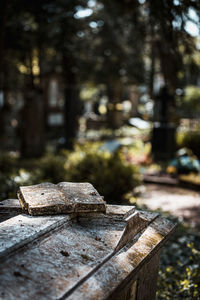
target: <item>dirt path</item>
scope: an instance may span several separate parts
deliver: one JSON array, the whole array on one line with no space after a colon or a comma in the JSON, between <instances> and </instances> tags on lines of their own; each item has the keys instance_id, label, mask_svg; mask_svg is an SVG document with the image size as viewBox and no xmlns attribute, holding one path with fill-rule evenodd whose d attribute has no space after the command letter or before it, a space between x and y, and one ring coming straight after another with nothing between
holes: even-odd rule
<instances>
[{"instance_id":1,"label":"dirt path","mask_svg":"<svg viewBox=\"0 0 200 300\"><path fill-rule=\"evenodd\" d=\"M175 216L183 218L186 221L192 226L200 230L200 192L194 191L176 187L157 184L145 184L145 190L139 198L139 204L145 204L149 209L153 210L160 209L169 213Z\"/></svg>"}]
</instances>

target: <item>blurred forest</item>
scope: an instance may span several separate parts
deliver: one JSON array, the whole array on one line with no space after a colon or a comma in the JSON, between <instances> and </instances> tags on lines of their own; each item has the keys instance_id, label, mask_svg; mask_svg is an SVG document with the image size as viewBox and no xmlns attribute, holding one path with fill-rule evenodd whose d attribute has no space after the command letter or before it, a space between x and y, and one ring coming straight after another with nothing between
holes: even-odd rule
<instances>
[{"instance_id":1,"label":"blurred forest","mask_svg":"<svg viewBox=\"0 0 200 300\"><path fill-rule=\"evenodd\" d=\"M34 1L15 1L2 0L1 4L0 35L0 143L2 150L19 151L22 157L37 157L43 154L48 144L64 147L71 150L80 132L92 128L98 129L102 127L115 129L127 123L129 118L138 116L148 120L169 122L176 130L181 117L188 118L198 118L200 109L199 100L200 71L199 36L191 33L194 27L198 30L200 9L199 1L178 0L162 1L158 0L110 1L96 0L82 1L78 0ZM163 86L167 90L165 95L159 101L158 93ZM190 86L189 97L185 97L185 89Z\"/></svg>"},{"instance_id":2,"label":"blurred forest","mask_svg":"<svg viewBox=\"0 0 200 300\"><path fill-rule=\"evenodd\" d=\"M20 0L0 0L0 7L0 199L15 198L19 185L29 185L47 181L56 183L60 181L87 181L93 184L107 202L121 204L126 203L138 205L137 200L145 174L150 175L155 173L159 180L164 175L168 182L183 182L200 191L200 4L198 0L79 0ZM199 269L200 263L199 240L199 232L191 232L191 227L182 223L161 258L161 269L158 284L158 299L200 299L199 290L200 284Z\"/></svg>"}]
</instances>

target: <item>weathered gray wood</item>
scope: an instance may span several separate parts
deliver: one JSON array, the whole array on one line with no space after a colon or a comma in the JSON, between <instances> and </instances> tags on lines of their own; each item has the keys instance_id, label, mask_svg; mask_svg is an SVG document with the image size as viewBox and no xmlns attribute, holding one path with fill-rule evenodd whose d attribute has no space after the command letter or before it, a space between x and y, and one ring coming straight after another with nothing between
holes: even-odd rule
<instances>
[{"instance_id":1,"label":"weathered gray wood","mask_svg":"<svg viewBox=\"0 0 200 300\"><path fill-rule=\"evenodd\" d=\"M73 208L72 206L69 202L67 198L65 199L61 192L59 191L58 187L51 183L43 183L39 184L30 186L24 186L20 187L18 193L18 197L23 209L27 211L31 214L35 214L39 213L44 214L49 211L51 213L55 212L59 213L61 209L67 208L69 212L73 212Z\"/></svg>"},{"instance_id":2,"label":"weathered gray wood","mask_svg":"<svg viewBox=\"0 0 200 300\"><path fill-rule=\"evenodd\" d=\"M74 217L73 215L61 216L35 217L33 218L27 215L21 215L16 216L1 223L0 224L0 257L4 256L13 251L32 241L47 232L59 226L64 223L68 222L70 220Z\"/></svg>"},{"instance_id":3,"label":"weathered gray wood","mask_svg":"<svg viewBox=\"0 0 200 300\"><path fill-rule=\"evenodd\" d=\"M148 262L159 252L162 245L172 232L176 226L169 221L160 217L151 223L141 235L141 236L135 238L135 242L133 241L132 247L120 251L108 261L92 276L85 282L78 287L72 294L67 297L62 297L61 299L73 300L78 299L86 299L90 300L103 299L115 300L123 289L137 280L138 276L138 271ZM135 298L138 300L146 299L151 300L151 298ZM83 296L87 294L87 298Z\"/></svg>"},{"instance_id":4,"label":"weathered gray wood","mask_svg":"<svg viewBox=\"0 0 200 300\"><path fill-rule=\"evenodd\" d=\"M138 273L138 277L137 296L137 300L148 299L148 300L152 300L156 299L157 281L158 273L159 269L160 255L160 251L158 251L151 259L150 261L145 264L144 265Z\"/></svg>"},{"instance_id":5,"label":"weathered gray wood","mask_svg":"<svg viewBox=\"0 0 200 300\"><path fill-rule=\"evenodd\" d=\"M135 206L127 205L107 205L106 210L106 215L112 215L110 216L117 215L124 217L122 218L127 218L127 217L135 212Z\"/></svg>"},{"instance_id":6,"label":"weathered gray wood","mask_svg":"<svg viewBox=\"0 0 200 300\"><path fill-rule=\"evenodd\" d=\"M124 230L123 230L120 238L116 245L115 250L116 251L118 251L128 243L132 240L132 238L145 228L151 222L159 216L159 214L157 213L148 213L141 211L135 211L135 208L131 206L122 206L121 212L120 210L120 206L114 205L108 205L106 211L106 215L96 214L91 215L87 214L80 214L79 212L79 218L82 222L86 221L87 223L87 218L92 215L92 221L89 222L96 222L100 221L100 223L102 222L102 218L104 219L104 223L106 223L121 222L122 226L124 226Z\"/></svg>"},{"instance_id":7,"label":"weathered gray wood","mask_svg":"<svg viewBox=\"0 0 200 300\"><path fill-rule=\"evenodd\" d=\"M1 213L0 211L0 223L5 221L9 219L18 215L20 213L14 212L3 212Z\"/></svg>"},{"instance_id":8,"label":"weathered gray wood","mask_svg":"<svg viewBox=\"0 0 200 300\"><path fill-rule=\"evenodd\" d=\"M133 214L129 214L129 216L125 218L126 224L126 225L123 232L121 237L115 249L115 251L118 251L128 243L132 240L131 239L144 229L146 227L150 224L149 223L156 219L158 216L158 214L156 213L134 212ZM124 215L127 216L127 213Z\"/></svg>"},{"instance_id":9,"label":"weathered gray wood","mask_svg":"<svg viewBox=\"0 0 200 300\"><path fill-rule=\"evenodd\" d=\"M116 245L121 237L127 222L125 215L127 212L123 215L113 213L113 223L111 215L100 214L101 218L97 217L96 213L76 217L78 222L68 222L58 223L60 227L54 226L54 231L46 230L49 232L44 234L45 231L36 238L33 243L28 243L23 247L17 249L8 256L4 257L1 263L0 282L0 299L12 300L19 299L24 300L37 298L42 300L63 299L78 300L84 299L91 300L116 299L122 289L133 284L138 279L138 275L146 263L151 261L152 257L157 253L174 228L172 223L160 217L155 218L155 214L148 213L144 214L146 219L151 222L148 227L141 232L129 239L129 243L119 251L115 251ZM51 217L38 217L24 216L31 220L38 219L46 221ZM53 218L68 218L71 216L57 216ZM116 211L113 207L113 212ZM40 230L41 226L37 229Z\"/></svg>"},{"instance_id":10,"label":"weathered gray wood","mask_svg":"<svg viewBox=\"0 0 200 300\"><path fill-rule=\"evenodd\" d=\"M98 228L89 224L82 225L80 224L74 224L70 227L66 228L64 224L62 228L40 240L33 246L18 250L16 254L7 258L1 266L0 281L0 289L4 294L6 299L34 299L36 295L40 299L55 299L59 298L67 291L72 289L82 280L95 270L98 265L102 264L104 260L112 254L116 241L120 236L122 228L113 228L113 226L103 226Z\"/></svg>"},{"instance_id":11,"label":"weathered gray wood","mask_svg":"<svg viewBox=\"0 0 200 300\"><path fill-rule=\"evenodd\" d=\"M115 248L115 251L119 251L122 248L133 239L134 236L136 235L148 225L148 223L145 219L141 218L138 212L134 212L134 213L124 220L126 220L126 225L124 231L123 229L122 235Z\"/></svg>"},{"instance_id":12,"label":"weathered gray wood","mask_svg":"<svg viewBox=\"0 0 200 300\"><path fill-rule=\"evenodd\" d=\"M28 211L29 214L34 215L41 215L78 212L96 211L105 212L106 208L105 203L102 198L90 183L82 183L62 182L56 185L49 183L44 183L32 186L28 186L20 187L18 193L18 197L24 210Z\"/></svg>"},{"instance_id":13,"label":"weathered gray wood","mask_svg":"<svg viewBox=\"0 0 200 300\"><path fill-rule=\"evenodd\" d=\"M17 212L21 213L22 212L22 208L20 204L18 199L7 199L0 202L0 213L9 212Z\"/></svg>"},{"instance_id":14,"label":"weathered gray wood","mask_svg":"<svg viewBox=\"0 0 200 300\"><path fill-rule=\"evenodd\" d=\"M150 222L155 219L159 216L159 214L154 212L150 212L138 210L139 213L141 218L145 219L147 222Z\"/></svg>"},{"instance_id":15,"label":"weathered gray wood","mask_svg":"<svg viewBox=\"0 0 200 300\"><path fill-rule=\"evenodd\" d=\"M138 282L137 280L133 282L130 286L125 286L127 287L123 289L118 293L117 297L117 300L138 300L136 299L137 295L137 292ZM147 299L149 299L148 297Z\"/></svg>"},{"instance_id":16,"label":"weathered gray wood","mask_svg":"<svg viewBox=\"0 0 200 300\"><path fill-rule=\"evenodd\" d=\"M0 223L19 214L22 213L22 209L18 199L6 199L8 200L1 201L0 204Z\"/></svg>"},{"instance_id":17,"label":"weathered gray wood","mask_svg":"<svg viewBox=\"0 0 200 300\"><path fill-rule=\"evenodd\" d=\"M155 255L147 262L145 263L142 267L137 273L134 279L132 278L129 283L126 283L125 288L121 287L121 291L119 290L115 291L109 298L111 300L111 299L128 300L155 300L156 296L157 282L158 273L159 269L160 253L160 251L157 251Z\"/></svg>"}]
</instances>

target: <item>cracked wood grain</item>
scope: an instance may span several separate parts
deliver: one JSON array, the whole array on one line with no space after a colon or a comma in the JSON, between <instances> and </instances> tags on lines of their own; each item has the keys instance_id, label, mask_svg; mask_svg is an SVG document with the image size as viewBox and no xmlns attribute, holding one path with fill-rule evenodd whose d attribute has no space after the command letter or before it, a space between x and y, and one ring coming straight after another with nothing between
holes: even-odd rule
<instances>
[{"instance_id":1,"label":"cracked wood grain","mask_svg":"<svg viewBox=\"0 0 200 300\"><path fill-rule=\"evenodd\" d=\"M55 228L60 226L61 224L69 222L75 215L59 216L54 216L40 217L42 216L32 218L31 216L21 214L7 220L1 223L0 224L0 258L8 254L30 242L47 232L48 232Z\"/></svg>"},{"instance_id":2,"label":"cracked wood grain","mask_svg":"<svg viewBox=\"0 0 200 300\"><path fill-rule=\"evenodd\" d=\"M0 299L13 300L17 299L24 300L28 299L55 300L65 299L70 300L93 300L118 299L119 292L131 286L139 278L147 276L146 269L149 273L151 268L143 269L148 262L152 266L159 259L155 259L164 242L168 239L174 228L174 224L154 214L135 210L136 214L132 211L129 216L128 210L133 207L124 208L116 207L107 205L108 214L96 213L74 214L73 222L69 222L70 215L64 216L34 216L21 215L25 218L23 223L27 229L27 236L33 236L19 247L18 240L22 234L20 226L17 218L12 218L12 223L4 222L0 224L0 229L6 229L5 233L13 243L18 245L16 248L8 247L11 251L9 256L5 254L1 261L0 284ZM135 236L131 235L123 247L116 251L116 246L124 232L124 228L132 216L137 214L149 224ZM149 279L143 281L148 288L152 281L149 275ZM28 224L35 225L33 232ZM37 231L38 237L34 236ZM157 277L152 275L153 280ZM16 226L16 231L12 232Z\"/></svg>"},{"instance_id":3,"label":"cracked wood grain","mask_svg":"<svg viewBox=\"0 0 200 300\"><path fill-rule=\"evenodd\" d=\"M36 185L30 186L23 186L19 188L18 194L18 198L21 204L23 209L31 215L45 215L78 212L83 212L94 211L105 212L106 208L105 203L102 198L93 186L89 183L83 183L61 182L56 185L48 182Z\"/></svg>"}]
</instances>

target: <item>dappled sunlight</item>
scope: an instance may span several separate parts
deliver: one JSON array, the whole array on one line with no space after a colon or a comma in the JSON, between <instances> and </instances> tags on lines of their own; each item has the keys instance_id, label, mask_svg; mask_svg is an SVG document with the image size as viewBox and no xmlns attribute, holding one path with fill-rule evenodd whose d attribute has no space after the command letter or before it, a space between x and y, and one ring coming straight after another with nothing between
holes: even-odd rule
<instances>
[{"instance_id":1,"label":"dappled sunlight","mask_svg":"<svg viewBox=\"0 0 200 300\"><path fill-rule=\"evenodd\" d=\"M62 182L90 182L106 202L120 205L129 204L166 214L188 225L191 232L200 230L200 225L200 100L200 43L199 34L200 8L198 0L155 1L151 0L121 1L92 0L42 1L11 1L3 0L0 6L0 158L0 201L17 197L17 192L21 186L30 186L48 182L53 185ZM169 284L162 285L163 295L159 289L159 300L167 300L197 297L196 288L200 283L195 272L197 263L193 263L194 256L199 256L185 245L185 252L180 249L179 244L173 243L174 250L167 260L169 267L162 262L161 278ZM13 249L15 243L24 245L30 238L45 233L48 227L54 228L68 216L37 217L33 219L25 215L15 215L21 212L11 203L6 212L1 209L5 203L0 206L0 224L2 231L0 235L0 257L5 249ZM128 256L123 251L114 256L118 270L118 278L144 260L148 252L153 250L162 238L162 232L151 226L142 233L139 239L134 241L133 250L127 249ZM83 288L88 292L97 287L97 299L105 293L106 281L112 280L112 275L99 284L97 275ZM119 226L111 236L108 231L102 231L107 241L105 248L115 249L123 229ZM83 255L81 263L76 269L77 278L86 272L91 272L91 261L85 264L88 255ZM176 246L183 258L182 264L189 265L183 271L176 274ZM62 296L62 285L68 284L68 279L57 274L61 283L54 297ZM48 285L56 289L57 279L48 275ZM12 269L19 284L23 280L20 271ZM47 201L52 204L52 190L49 190ZM62 257L64 262L69 251L62 250L66 257ZM175 284L168 277L178 278ZM55 264L47 259L49 268ZM39 276L34 284L40 284ZM190 260L183 254L188 252ZM186 228L180 235L185 236ZM41 293L41 299L45 293L45 289ZM28 290L32 288L28 281ZM55 258L62 254L55 254ZM38 229L39 223L42 229Z\"/></svg>"},{"instance_id":2,"label":"dappled sunlight","mask_svg":"<svg viewBox=\"0 0 200 300\"><path fill-rule=\"evenodd\" d=\"M192 217L195 215L192 213L193 209L197 213L196 215L197 217L200 207L200 194L198 191L194 191L183 189L184 188L165 186L164 185L148 184L138 200L138 204L142 205L146 205L150 209L155 210L159 210L170 213L172 215L179 217L188 221L194 228L195 226L199 227L199 219L196 217Z\"/></svg>"}]
</instances>

